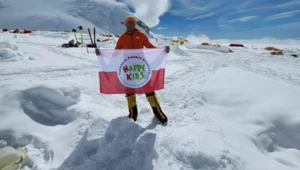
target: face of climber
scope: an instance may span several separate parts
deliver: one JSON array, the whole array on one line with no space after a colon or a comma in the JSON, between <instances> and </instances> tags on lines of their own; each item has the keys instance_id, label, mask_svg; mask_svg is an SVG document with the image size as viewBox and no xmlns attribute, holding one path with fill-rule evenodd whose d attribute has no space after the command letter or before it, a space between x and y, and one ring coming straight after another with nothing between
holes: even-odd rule
<instances>
[{"instance_id":1,"label":"face of climber","mask_svg":"<svg viewBox=\"0 0 300 170\"><path fill-rule=\"evenodd\" d=\"M134 21L128 21L127 23L126 21L126 26L127 32L131 33L132 32L134 31L136 24L136 22Z\"/></svg>"}]
</instances>

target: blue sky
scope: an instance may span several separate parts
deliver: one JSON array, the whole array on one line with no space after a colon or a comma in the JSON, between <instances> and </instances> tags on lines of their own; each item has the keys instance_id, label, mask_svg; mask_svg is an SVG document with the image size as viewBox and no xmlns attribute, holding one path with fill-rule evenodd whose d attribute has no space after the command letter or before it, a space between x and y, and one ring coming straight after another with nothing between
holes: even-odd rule
<instances>
[{"instance_id":1,"label":"blue sky","mask_svg":"<svg viewBox=\"0 0 300 170\"><path fill-rule=\"evenodd\" d=\"M164 2L169 4L165 11L157 17L159 24L151 28L153 32L169 36L177 35L182 36L187 36L192 33L196 35L204 34L212 38L258 38L265 37L288 38L300 38L300 0L248 0L244 1L238 0L161 0L155 2ZM133 6L131 9L138 14L140 11L136 10L138 6ZM149 13L155 15L154 11L161 11L161 9L154 9ZM144 16L142 20L146 20L147 25L147 17ZM153 7L157 8L158 5Z\"/></svg>"}]
</instances>

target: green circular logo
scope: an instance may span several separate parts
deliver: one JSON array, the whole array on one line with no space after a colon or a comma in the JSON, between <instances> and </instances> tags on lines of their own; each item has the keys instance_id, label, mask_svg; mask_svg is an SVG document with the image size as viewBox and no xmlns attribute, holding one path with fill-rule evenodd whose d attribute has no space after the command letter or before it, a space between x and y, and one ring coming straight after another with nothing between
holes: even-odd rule
<instances>
[{"instance_id":1,"label":"green circular logo","mask_svg":"<svg viewBox=\"0 0 300 170\"><path fill-rule=\"evenodd\" d=\"M150 79L152 74L152 69L151 71L150 65L144 57L136 56L128 56L130 57L126 57L121 64L118 70L118 77L121 83L127 87L134 88L139 88L147 84Z\"/></svg>"}]
</instances>

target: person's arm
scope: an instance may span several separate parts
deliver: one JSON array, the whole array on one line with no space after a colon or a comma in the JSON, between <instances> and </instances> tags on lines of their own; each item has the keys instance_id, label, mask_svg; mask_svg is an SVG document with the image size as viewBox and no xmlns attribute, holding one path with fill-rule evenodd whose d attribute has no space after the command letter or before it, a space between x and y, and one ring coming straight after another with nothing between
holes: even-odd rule
<instances>
[{"instance_id":1,"label":"person's arm","mask_svg":"<svg viewBox=\"0 0 300 170\"><path fill-rule=\"evenodd\" d=\"M147 48L157 48L157 47L150 43L150 42L147 36L143 34L143 45Z\"/></svg>"},{"instance_id":2,"label":"person's arm","mask_svg":"<svg viewBox=\"0 0 300 170\"><path fill-rule=\"evenodd\" d=\"M157 47L150 43L148 37L147 38L145 34L144 37L145 35L144 39L145 37L144 42L144 46L147 48L157 48ZM169 46L165 46L165 50L167 54L168 52L169 54L170 48Z\"/></svg>"},{"instance_id":3,"label":"person's arm","mask_svg":"<svg viewBox=\"0 0 300 170\"><path fill-rule=\"evenodd\" d=\"M123 46L121 41L121 37L120 36L115 47L115 49L123 49Z\"/></svg>"}]
</instances>

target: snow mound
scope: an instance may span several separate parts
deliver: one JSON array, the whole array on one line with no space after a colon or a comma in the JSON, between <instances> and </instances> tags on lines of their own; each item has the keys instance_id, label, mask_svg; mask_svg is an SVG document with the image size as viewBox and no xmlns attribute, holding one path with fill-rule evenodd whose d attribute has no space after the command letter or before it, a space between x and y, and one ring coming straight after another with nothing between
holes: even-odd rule
<instances>
[{"instance_id":1,"label":"snow mound","mask_svg":"<svg viewBox=\"0 0 300 170\"><path fill-rule=\"evenodd\" d=\"M300 168L300 133L299 135L300 121L299 115L300 107L299 103L300 97L300 90L295 86L282 82L273 80L264 76L232 67L219 69L208 81L203 88L204 94L207 101L207 105L216 113L215 120L220 123L222 131L229 138L227 139L240 153L240 157L248 163L254 163L248 169L266 169L266 167L273 169ZM239 132L239 139L230 135L233 131ZM244 127L241 129L235 129L235 127ZM248 149L243 147L248 145ZM267 159L262 157L270 157Z\"/></svg>"},{"instance_id":2,"label":"snow mound","mask_svg":"<svg viewBox=\"0 0 300 170\"><path fill-rule=\"evenodd\" d=\"M142 169L149 170L154 168L152 164L152 160L154 159L156 154L154 150L154 146L156 138L156 134L147 132L143 135L144 129L132 121L127 118L120 117L112 120L103 137L89 140L87 136L89 132L87 130L85 135L77 146L73 152L57 170L79 170L86 169L84 170L104 169L119 170L117 169L132 170L138 170Z\"/></svg>"},{"instance_id":3,"label":"snow mound","mask_svg":"<svg viewBox=\"0 0 300 170\"><path fill-rule=\"evenodd\" d=\"M171 50L170 51L178 56L191 56L191 54L186 51L184 47L185 46L180 46L172 47L171 45Z\"/></svg>"},{"instance_id":4,"label":"snow mound","mask_svg":"<svg viewBox=\"0 0 300 170\"><path fill-rule=\"evenodd\" d=\"M232 170L243 170L244 168L242 163L241 165L239 158L235 157L231 155L226 152L222 153L219 155L215 157L215 156L200 152L187 154L187 153L183 151L183 152L176 153L176 157L178 161L181 161L184 165L188 167L189 165L192 169L209 170L217 170L221 169L221 170L225 169Z\"/></svg>"},{"instance_id":5,"label":"snow mound","mask_svg":"<svg viewBox=\"0 0 300 170\"><path fill-rule=\"evenodd\" d=\"M295 101L300 98L299 90L295 87L282 82L278 82L264 76L232 67L227 67L219 70L211 77L204 88L206 92L206 97L207 101L211 104L227 106L235 106L238 104L253 104L265 104L262 106L270 106L274 104L279 108L281 107L285 107L287 110L294 111L293 108L300 108L300 106L296 107L297 106ZM286 108L289 105L294 107L290 108ZM222 86L219 85L222 84Z\"/></svg>"},{"instance_id":6,"label":"snow mound","mask_svg":"<svg viewBox=\"0 0 300 170\"><path fill-rule=\"evenodd\" d=\"M13 60L18 57L18 54L14 51L10 49L6 48L7 49L0 49L0 59L2 60L13 59Z\"/></svg>"},{"instance_id":7,"label":"snow mound","mask_svg":"<svg viewBox=\"0 0 300 170\"><path fill-rule=\"evenodd\" d=\"M0 49L5 48L6 48L16 51L18 50L18 48L17 44L14 43L9 41L2 41L4 42L0 42Z\"/></svg>"},{"instance_id":8,"label":"snow mound","mask_svg":"<svg viewBox=\"0 0 300 170\"><path fill-rule=\"evenodd\" d=\"M186 39L190 42L195 43L201 44L203 42L209 42L213 41L206 35L202 35L204 34L198 35L191 34L189 35L188 35Z\"/></svg>"},{"instance_id":9,"label":"snow mound","mask_svg":"<svg viewBox=\"0 0 300 170\"><path fill-rule=\"evenodd\" d=\"M31 134L18 133L11 130L0 130L0 148L2 148L6 146L10 146L15 148L22 147L28 147L29 144L31 147L31 149L35 149L40 151L39 153L43 155L43 159L45 162L49 162L53 160L54 153L48 145L48 144L42 141L42 140L35 136ZM29 150L29 155L31 151L32 150Z\"/></svg>"},{"instance_id":10,"label":"snow mound","mask_svg":"<svg viewBox=\"0 0 300 170\"><path fill-rule=\"evenodd\" d=\"M15 43L6 41L2 42L0 42L0 62L1 60L6 61L17 61L26 59L26 58L22 53L18 51L18 47Z\"/></svg>"},{"instance_id":11,"label":"snow mound","mask_svg":"<svg viewBox=\"0 0 300 170\"><path fill-rule=\"evenodd\" d=\"M41 124L49 126L62 125L68 124L73 121L79 116L74 110L69 107L77 103L81 93L78 88L69 89L65 89L61 91L57 91L57 90L45 87L39 86L41 87L36 87L23 91L23 96L24 98L21 105L25 113L33 120Z\"/></svg>"},{"instance_id":12,"label":"snow mound","mask_svg":"<svg viewBox=\"0 0 300 170\"><path fill-rule=\"evenodd\" d=\"M299 154L300 156L300 134L299 136L300 120L296 121L291 118L282 117L281 119L277 117L277 120L272 121L268 128L267 128L258 134L255 143L260 151L265 154L268 155L280 163L287 166L295 168L300 167L298 162L300 161Z\"/></svg>"},{"instance_id":13,"label":"snow mound","mask_svg":"<svg viewBox=\"0 0 300 170\"><path fill-rule=\"evenodd\" d=\"M187 49L195 49L206 50L215 51L223 53L229 53L229 48L227 47L220 47L208 46L204 46L200 45L200 42L199 44L191 43L186 43L185 46Z\"/></svg>"},{"instance_id":14,"label":"snow mound","mask_svg":"<svg viewBox=\"0 0 300 170\"><path fill-rule=\"evenodd\" d=\"M67 33L69 32L64 33L60 32L56 32L42 31L35 31L29 35L32 36L38 36L36 35L49 38L63 39L66 40L74 37L73 34L74 33ZM80 35L76 35L79 37L80 37Z\"/></svg>"}]
</instances>

